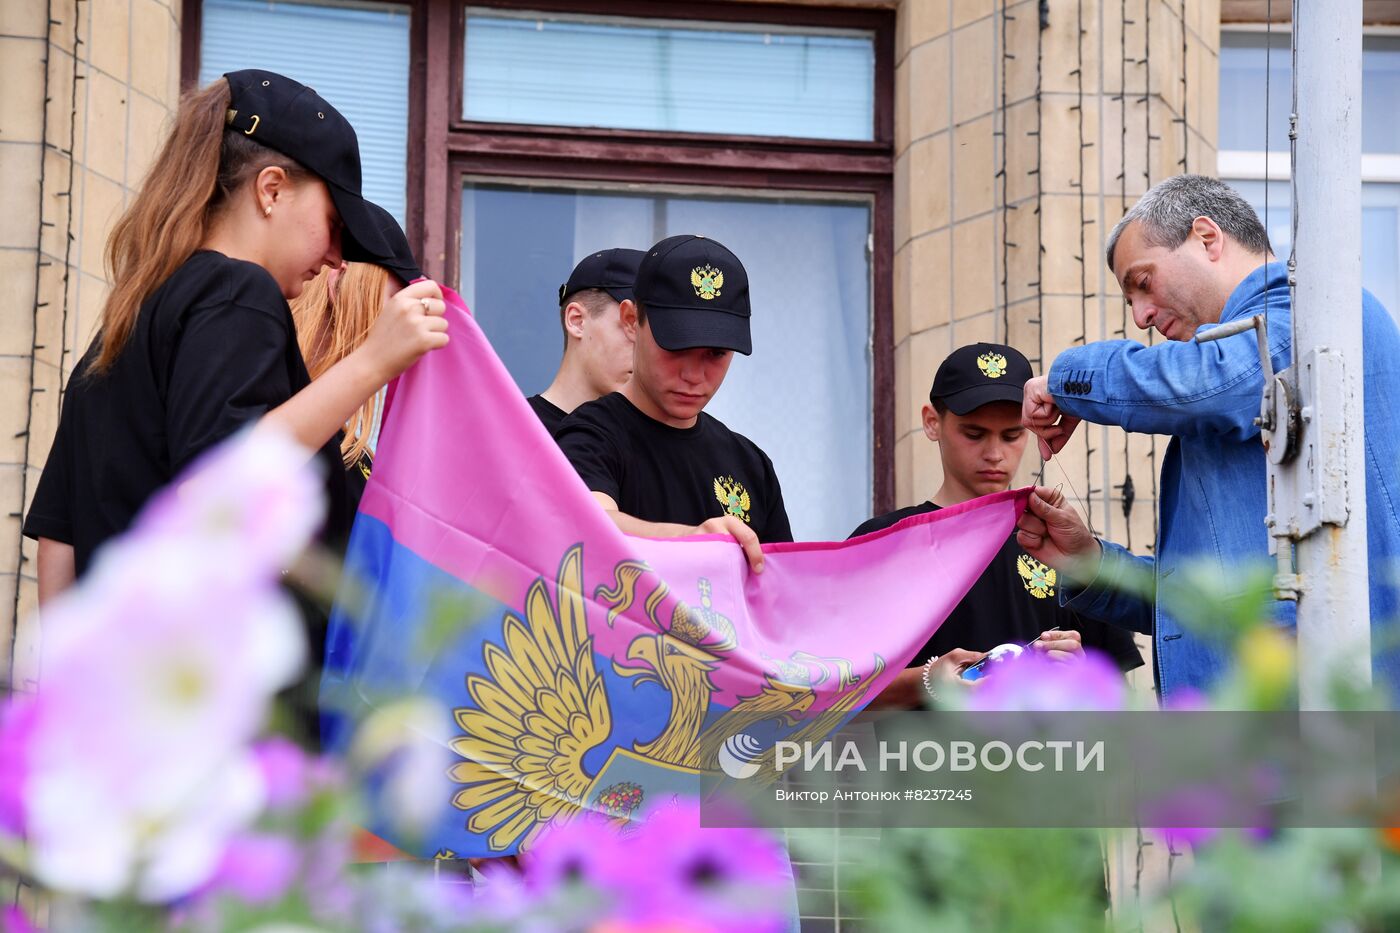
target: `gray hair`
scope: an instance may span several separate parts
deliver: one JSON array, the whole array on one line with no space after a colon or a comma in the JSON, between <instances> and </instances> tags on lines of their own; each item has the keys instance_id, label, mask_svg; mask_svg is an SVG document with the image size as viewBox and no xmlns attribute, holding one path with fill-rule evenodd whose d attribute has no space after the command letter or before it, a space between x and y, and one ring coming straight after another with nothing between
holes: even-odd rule
<instances>
[{"instance_id":1,"label":"gray hair","mask_svg":"<svg viewBox=\"0 0 1400 933\"><path fill-rule=\"evenodd\" d=\"M1144 240L1150 245L1174 249L1186 241L1196 218L1204 216L1215 222L1226 235L1254 254L1266 254L1272 251L1266 230L1252 206L1235 190L1219 180L1198 174L1182 174L1160 182L1143 195L1114 227L1107 241L1105 253L1109 269L1113 270L1115 249L1121 235L1133 222L1141 222Z\"/></svg>"}]
</instances>

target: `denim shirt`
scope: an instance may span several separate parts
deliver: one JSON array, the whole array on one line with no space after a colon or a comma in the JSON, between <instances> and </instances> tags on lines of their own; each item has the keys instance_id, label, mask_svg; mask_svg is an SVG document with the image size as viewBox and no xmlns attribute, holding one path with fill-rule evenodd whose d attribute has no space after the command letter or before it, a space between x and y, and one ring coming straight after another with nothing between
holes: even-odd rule
<instances>
[{"instance_id":1,"label":"denim shirt","mask_svg":"<svg viewBox=\"0 0 1400 933\"><path fill-rule=\"evenodd\" d=\"M1061 412L1098 424L1117 425L1128 431L1170 435L1159 484L1159 527L1154 558L1133 556L1120 546L1106 542L1098 577L1084 589L1062 593L1062 601L1077 612L1153 636L1158 691L1164 698L1180 688L1207 689L1229 665L1228 649L1185 627L1164 610L1161 595L1170 577L1194 563L1213 564L1227 581L1241 564L1271 561L1265 524L1267 467L1257 425L1263 383L1257 341L1247 334L1207 343L1169 342L1149 347L1128 340L1099 342L1064 351L1054 360L1047 382ZM1400 547L1400 329L1374 296L1363 292L1365 455L1372 641L1378 648L1386 636L1374 627L1394 620L1399 605L1393 569ZM1291 366L1291 309L1286 266L1274 262L1252 272L1234 290L1221 313L1220 324L1267 312L1270 354L1275 372ZM1120 584L1130 572L1149 571L1155 584L1153 605L1122 591ZM1400 652L1388 651L1375 659L1376 679L1400 684ZM1275 602L1275 621L1283 626L1296 626L1296 604Z\"/></svg>"}]
</instances>

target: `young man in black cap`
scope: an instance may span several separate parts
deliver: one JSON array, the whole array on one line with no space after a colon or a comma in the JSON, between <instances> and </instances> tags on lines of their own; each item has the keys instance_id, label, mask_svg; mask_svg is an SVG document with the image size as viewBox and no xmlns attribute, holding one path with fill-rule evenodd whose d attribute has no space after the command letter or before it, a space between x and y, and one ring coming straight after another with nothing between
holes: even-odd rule
<instances>
[{"instance_id":1,"label":"young man in black cap","mask_svg":"<svg viewBox=\"0 0 1400 933\"><path fill-rule=\"evenodd\" d=\"M1014 532L980 578L912 662L914 666L902 673L876 701L880 706L901 708L922 706L924 665L932 658L939 675L951 676L1000 643L1029 643L1052 658L1066 660L1087 646L1109 655L1125 672L1143 664L1138 650L1126 630L1078 617L1058 604L1056 572L1018 548ZM1028 360L1012 347L981 342L955 350L938 368L923 416L924 434L938 445L945 479L932 500L874 518L857 528L852 537L886 528L905 518L1008 489L1024 453L1028 435L1021 423L1022 389L1032 373Z\"/></svg>"},{"instance_id":2,"label":"young man in black cap","mask_svg":"<svg viewBox=\"0 0 1400 933\"><path fill-rule=\"evenodd\" d=\"M759 542L790 541L792 537L778 479L769 458L753 443L702 411L723 383L734 352L751 353L750 306L746 271L735 255L716 241L690 235L670 237L655 245L640 262L633 297L620 303L621 321L635 342L632 377L621 390L579 406L555 433L557 442L595 496L623 531L643 536L671 537L703 533L729 533L743 546L751 567L761 572L763 560Z\"/></svg>"},{"instance_id":3,"label":"young man in black cap","mask_svg":"<svg viewBox=\"0 0 1400 933\"><path fill-rule=\"evenodd\" d=\"M616 247L589 255L580 261L559 291L560 317L565 343L560 367L548 389L526 399L552 435L568 414L580 405L620 389L631 375L633 360L633 341L620 319L620 303L633 297L633 288L643 251Z\"/></svg>"}]
</instances>

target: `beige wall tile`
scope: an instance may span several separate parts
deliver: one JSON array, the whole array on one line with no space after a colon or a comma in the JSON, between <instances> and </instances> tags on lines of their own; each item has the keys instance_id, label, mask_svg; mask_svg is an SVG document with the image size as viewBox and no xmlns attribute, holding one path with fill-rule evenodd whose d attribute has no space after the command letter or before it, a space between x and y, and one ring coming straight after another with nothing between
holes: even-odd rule
<instances>
[{"instance_id":1,"label":"beige wall tile","mask_svg":"<svg viewBox=\"0 0 1400 933\"><path fill-rule=\"evenodd\" d=\"M0 250L0 356L22 355L30 352L33 340L32 325L36 289L35 272L36 255L32 250Z\"/></svg>"},{"instance_id":2,"label":"beige wall tile","mask_svg":"<svg viewBox=\"0 0 1400 933\"><path fill-rule=\"evenodd\" d=\"M172 57L171 33L176 31L169 10L153 0L131 0L131 12L135 54L132 61L131 81L134 88L156 99L167 99L170 91L172 69L178 70L178 60Z\"/></svg>"},{"instance_id":3,"label":"beige wall tile","mask_svg":"<svg viewBox=\"0 0 1400 933\"><path fill-rule=\"evenodd\" d=\"M69 373L94 337L100 324L101 312L108 290L105 279L84 273L79 276L78 298L76 314L70 314L70 330L68 336L70 357L64 365Z\"/></svg>"},{"instance_id":4,"label":"beige wall tile","mask_svg":"<svg viewBox=\"0 0 1400 933\"><path fill-rule=\"evenodd\" d=\"M910 334L911 301L910 284L910 267L912 252L907 243L895 252L893 261L892 278L893 304L893 341L896 347Z\"/></svg>"},{"instance_id":5,"label":"beige wall tile","mask_svg":"<svg viewBox=\"0 0 1400 933\"><path fill-rule=\"evenodd\" d=\"M4 88L4 93L0 95L0 143L23 142L38 142L43 138L44 88L44 61L45 43L31 39L0 36L0 83Z\"/></svg>"},{"instance_id":6,"label":"beige wall tile","mask_svg":"<svg viewBox=\"0 0 1400 933\"><path fill-rule=\"evenodd\" d=\"M37 361L53 366L59 365L64 344L63 337L64 315L64 266L56 261L39 268L39 294L37 300L46 304L34 314L32 327L37 327L34 354ZM69 293L66 297L70 304L74 296L70 281ZM30 277L32 282L33 272L33 262L31 257Z\"/></svg>"},{"instance_id":7,"label":"beige wall tile","mask_svg":"<svg viewBox=\"0 0 1400 933\"><path fill-rule=\"evenodd\" d=\"M131 36L131 0L89 0L91 29L90 38L85 49L87 60L95 67L122 82L129 80Z\"/></svg>"},{"instance_id":8,"label":"beige wall tile","mask_svg":"<svg viewBox=\"0 0 1400 933\"><path fill-rule=\"evenodd\" d=\"M1213 144L1218 140L1219 88L1219 66L1218 53L1193 37L1188 52L1195 70L1190 73L1188 88L1188 120L1193 129L1200 133L1206 140Z\"/></svg>"},{"instance_id":9,"label":"beige wall tile","mask_svg":"<svg viewBox=\"0 0 1400 933\"><path fill-rule=\"evenodd\" d=\"M48 29L46 5L32 0L19 0L19 2L0 3L0 34L12 36L24 36L45 39Z\"/></svg>"},{"instance_id":10,"label":"beige wall tile","mask_svg":"<svg viewBox=\"0 0 1400 933\"><path fill-rule=\"evenodd\" d=\"M909 377L906 390L908 419L895 425L897 431L922 431L922 409L927 402L929 393L937 368L947 356L951 349L946 328L935 328L912 336L910 342L909 365Z\"/></svg>"},{"instance_id":11,"label":"beige wall tile","mask_svg":"<svg viewBox=\"0 0 1400 933\"><path fill-rule=\"evenodd\" d=\"M1015 57L1005 61L1006 75L1006 100L1013 103L1031 98L1035 92L1037 76L1037 44L1040 36L1038 0L1023 2L1007 5L1006 14L1008 18L1005 24L1005 48ZM1002 27L999 14L995 19L999 42ZM998 74L1001 66L998 62Z\"/></svg>"},{"instance_id":12,"label":"beige wall tile","mask_svg":"<svg viewBox=\"0 0 1400 933\"><path fill-rule=\"evenodd\" d=\"M998 169L993 117L987 116L958 127L953 132L954 179L953 210L955 222L992 210L994 181Z\"/></svg>"},{"instance_id":13,"label":"beige wall tile","mask_svg":"<svg viewBox=\"0 0 1400 933\"><path fill-rule=\"evenodd\" d=\"M1051 4L1048 28L1042 31L1042 90L1053 92L1076 92L1081 86L1080 76L1076 71L1082 71L1082 86L1086 94L1094 93L1100 79L1100 69L1096 26L1101 0L1083 0L1076 4ZM1085 35L1079 36L1080 10Z\"/></svg>"},{"instance_id":14,"label":"beige wall tile","mask_svg":"<svg viewBox=\"0 0 1400 933\"><path fill-rule=\"evenodd\" d=\"M954 325L953 343L955 347L980 342L998 342L999 338L1000 315L990 311L971 318L957 321Z\"/></svg>"},{"instance_id":15,"label":"beige wall tile","mask_svg":"<svg viewBox=\"0 0 1400 933\"><path fill-rule=\"evenodd\" d=\"M910 239L910 214L911 180L910 164L912 160L912 154L907 151L896 156L893 169L893 225L894 247L897 251Z\"/></svg>"},{"instance_id":16,"label":"beige wall tile","mask_svg":"<svg viewBox=\"0 0 1400 933\"><path fill-rule=\"evenodd\" d=\"M62 259L70 254L68 236L71 224L76 230L76 219L81 209L81 186L78 182L79 175L73 171L72 157L53 149L47 149L44 155L44 188L41 200L43 218L47 225L42 229L40 241L41 250L50 256ZM76 248L71 254L76 259Z\"/></svg>"},{"instance_id":17,"label":"beige wall tile","mask_svg":"<svg viewBox=\"0 0 1400 933\"><path fill-rule=\"evenodd\" d=\"M999 73L999 62L995 50L994 18L987 17L958 30L951 35L953 62L953 121L957 125L991 112Z\"/></svg>"},{"instance_id":18,"label":"beige wall tile","mask_svg":"<svg viewBox=\"0 0 1400 933\"><path fill-rule=\"evenodd\" d=\"M949 0L902 0L898 14L905 30L906 44L903 51L907 51L937 36L943 35L949 30Z\"/></svg>"},{"instance_id":19,"label":"beige wall tile","mask_svg":"<svg viewBox=\"0 0 1400 933\"><path fill-rule=\"evenodd\" d=\"M1007 274L1006 297L1013 303L1039 294L1038 276L1039 216L1034 202L1027 201L1017 205L1013 205L1014 209L998 213L998 231L1005 224L1007 247Z\"/></svg>"},{"instance_id":20,"label":"beige wall tile","mask_svg":"<svg viewBox=\"0 0 1400 933\"><path fill-rule=\"evenodd\" d=\"M897 440L895 446L895 506L901 508L913 503L912 493L913 479L912 444L919 440L923 440L921 436L906 434Z\"/></svg>"},{"instance_id":21,"label":"beige wall tile","mask_svg":"<svg viewBox=\"0 0 1400 933\"><path fill-rule=\"evenodd\" d=\"M894 362L896 375L895 386L895 436L899 437L909 430L912 424L912 417L910 407L910 393L909 388L912 384L910 361L911 339L906 339L895 345Z\"/></svg>"},{"instance_id":22,"label":"beige wall tile","mask_svg":"<svg viewBox=\"0 0 1400 933\"><path fill-rule=\"evenodd\" d=\"M953 293L952 314L955 319L961 320L991 309L995 305L996 252L999 248L995 236L995 221L991 214L956 225L952 233L952 263Z\"/></svg>"},{"instance_id":23,"label":"beige wall tile","mask_svg":"<svg viewBox=\"0 0 1400 933\"><path fill-rule=\"evenodd\" d=\"M1042 200L1041 223L1045 252L1043 266L1044 271L1042 287L1048 294L1065 295L1082 295L1090 276L1086 267L1081 278L1081 264L1079 258L1087 253L1098 253L1097 224L1089 213L1096 207L1091 199L1082 199L1077 195L1047 195Z\"/></svg>"},{"instance_id":24,"label":"beige wall tile","mask_svg":"<svg viewBox=\"0 0 1400 933\"><path fill-rule=\"evenodd\" d=\"M48 143L60 150L72 150L73 140L82 126L83 121L72 119L75 106L74 93L74 60L69 53L50 47L48 67L48 86L45 93L48 98L46 135Z\"/></svg>"},{"instance_id":25,"label":"beige wall tile","mask_svg":"<svg viewBox=\"0 0 1400 933\"><path fill-rule=\"evenodd\" d=\"M942 229L911 241L906 250L910 258L909 281L909 308L910 330L916 332L949 323L952 295L951 264L951 233Z\"/></svg>"},{"instance_id":26,"label":"beige wall tile","mask_svg":"<svg viewBox=\"0 0 1400 933\"><path fill-rule=\"evenodd\" d=\"M943 130L948 126L950 107L954 100L950 89L949 38L944 36L930 41L912 50L905 63L909 71L909 87L910 139L915 140Z\"/></svg>"},{"instance_id":27,"label":"beige wall tile","mask_svg":"<svg viewBox=\"0 0 1400 933\"><path fill-rule=\"evenodd\" d=\"M910 67L907 60L902 60L895 68L894 131L894 150L896 154L903 153L907 148L910 138Z\"/></svg>"},{"instance_id":28,"label":"beige wall tile","mask_svg":"<svg viewBox=\"0 0 1400 933\"><path fill-rule=\"evenodd\" d=\"M77 253L81 255L80 266L88 275L103 276L103 253L109 232L123 209L125 190L118 184L91 172L86 172L84 179L84 194Z\"/></svg>"},{"instance_id":29,"label":"beige wall tile","mask_svg":"<svg viewBox=\"0 0 1400 933\"><path fill-rule=\"evenodd\" d=\"M130 99L130 149L128 157L127 186L133 189L138 188L155 155L164 139L172 114L166 106L142 94L133 94Z\"/></svg>"},{"instance_id":30,"label":"beige wall tile","mask_svg":"<svg viewBox=\"0 0 1400 933\"><path fill-rule=\"evenodd\" d=\"M127 87L106 75L94 72L89 74L86 82L88 93L87 128L87 143L80 156L86 163L87 167L109 179L120 183L124 180L127 155Z\"/></svg>"},{"instance_id":31,"label":"beige wall tile","mask_svg":"<svg viewBox=\"0 0 1400 933\"><path fill-rule=\"evenodd\" d=\"M1099 121L1099 98L1087 96L1083 98L1067 94L1046 94L1042 106L1042 144L1041 182L1045 193L1078 193L1081 184L1086 194L1095 194L1100 190Z\"/></svg>"},{"instance_id":32,"label":"beige wall tile","mask_svg":"<svg viewBox=\"0 0 1400 933\"><path fill-rule=\"evenodd\" d=\"M61 390L63 383L55 366L36 361L34 367L34 388L29 425L29 443L27 453L27 462L30 467L42 468L46 462L48 453L57 429L61 403ZM0 569L6 566L0 562Z\"/></svg>"},{"instance_id":33,"label":"beige wall tile","mask_svg":"<svg viewBox=\"0 0 1400 933\"><path fill-rule=\"evenodd\" d=\"M39 173L41 150L37 144L17 144L0 144L0 177L6 182L6 209L0 212L0 247L35 248L39 241L38 213L39 201Z\"/></svg>"},{"instance_id":34,"label":"beige wall tile","mask_svg":"<svg viewBox=\"0 0 1400 933\"><path fill-rule=\"evenodd\" d=\"M1011 303L1007 310L1008 332L1003 335L1003 341L1026 355L1035 373L1039 376L1044 368L1040 361L1040 348L1041 330L1039 321L1040 309L1039 299L1034 297Z\"/></svg>"},{"instance_id":35,"label":"beige wall tile","mask_svg":"<svg viewBox=\"0 0 1400 933\"><path fill-rule=\"evenodd\" d=\"M1007 183L1007 197L1012 203L1035 197L1039 187L1038 168L1041 160L1038 118L1038 109L1035 100L1010 105L1005 115Z\"/></svg>"},{"instance_id":36,"label":"beige wall tile","mask_svg":"<svg viewBox=\"0 0 1400 933\"><path fill-rule=\"evenodd\" d=\"M908 164L908 236L914 236L946 226L949 221L950 182L949 163L950 134L945 132L912 144L907 154ZM899 196L896 186L896 201Z\"/></svg>"},{"instance_id":37,"label":"beige wall tile","mask_svg":"<svg viewBox=\"0 0 1400 933\"><path fill-rule=\"evenodd\" d=\"M86 43L90 33L90 9L87 3L76 0L54 0L48 12L49 18L55 21L51 26L47 34L49 41L58 48L71 53L74 48L75 31Z\"/></svg>"},{"instance_id":38,"label":"beige wall tile","mask_svg":"<svg viewBox=\"0 0 1400 933\"><path fill-rule=\"evenodd\" d=\"M952 26L956 29L981 18L991 16L995 8L995 0L952 0Z\"/></svg>"},{"instance_id":39,"label":"beige wall tile","mask_svg":"<svg viewBox=\"0 0 1400 933\"><path fill-rule=\"evenodd\" d=\"M7 400L0 408L0 464L18 464L22 459L22 437L17 436L24 430L25 412L30 395L30 360L24 356L0 356L0 398ZM0 573L4 570L4 565L0 563Z\"/></svg>"}]
</instances>

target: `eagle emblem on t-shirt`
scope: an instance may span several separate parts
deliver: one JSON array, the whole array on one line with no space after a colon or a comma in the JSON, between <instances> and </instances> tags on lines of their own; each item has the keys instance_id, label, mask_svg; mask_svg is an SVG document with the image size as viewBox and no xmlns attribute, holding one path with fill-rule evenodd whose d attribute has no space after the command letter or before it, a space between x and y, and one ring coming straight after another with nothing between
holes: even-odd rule
<instances>
[{"instance_id":1,"label":"eagle emblem on t-shirt","mask_svg":"<svg viewBox=\"0 0 1400 933\"><path fill-rule=\"evenodd\" d=\"M1042 599L1055 595L1056 571L1026 554L1022 554L1017 558L1016 567L1025 588L1033 597Z\"/></svg>"},{"instance_id":2,"label":"eagle emblem on t-shirt","mask_svg":"<svg viewBox=\"0 0 1400 933\"><path fill-rule=\"evenodd\" d=\"M725 509L725 514L739 518L746 523L750 522L751 501L749 493L742 484L729 476L715 478L713 482L713 489L716 498Z\"/></svg>"},{"instance_id":3,"label":"eagle emblem on t-shirt","mask_svg":"<svg viewBox=\"0 0 1400 933\"><path fill-rule=\"evenodd\" d=\"M720 296L720 291L724 284L724 275L722 271L706 263L706 265L692 269L690 277L696 296L708 301Z\"/></svg>"},{"instance_id":4,"label":"eagle emblem on t-shirt","mask_svg":"<svg viewBox=\"0 0 1400 933\"><path fill-rule=\"evenodd\" d=\"M1003 355L995 353L988 353L977 356L976 361L981 372L989 378L994 379L1000 378L1007 370L1007 360Z\"/></svg>"}]
</instances>

